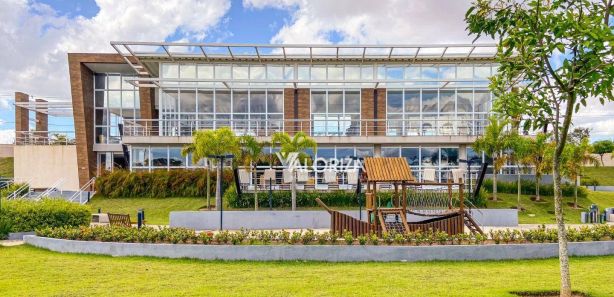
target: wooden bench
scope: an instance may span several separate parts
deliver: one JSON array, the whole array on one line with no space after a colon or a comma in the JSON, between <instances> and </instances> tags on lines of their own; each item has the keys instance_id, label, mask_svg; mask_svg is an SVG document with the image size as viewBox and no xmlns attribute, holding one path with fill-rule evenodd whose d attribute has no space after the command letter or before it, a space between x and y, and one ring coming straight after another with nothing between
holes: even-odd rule
<instances>
[{"instance_id":1,"label":"wooden bench","mask_svg":"<svg viewBox=\"0 0 614 297\"><path fill-rule=\"evenodd\" d=\"M132 223L130 219L130 215L128 214L116 214L108 213L109 224L112 226L117 226L132 227Z\"/></svg>"}]
</instances>

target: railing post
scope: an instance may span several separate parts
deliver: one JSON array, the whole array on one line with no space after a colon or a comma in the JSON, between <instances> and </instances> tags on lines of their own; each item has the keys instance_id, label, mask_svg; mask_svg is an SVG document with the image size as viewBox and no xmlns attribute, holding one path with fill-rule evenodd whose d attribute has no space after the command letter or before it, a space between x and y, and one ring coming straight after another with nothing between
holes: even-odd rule
<instances>
[{"instance_id":1,"label":"railing post","mask_svg":"<svg viewBox=\"0 0 614 297\"><path fill-rule=\"evenodd\" d=\"M459 182L459 193L460 207L460 211L463 212L464 210L464 188L463 179L461 178Z\"/></svg>"}]
</instances>

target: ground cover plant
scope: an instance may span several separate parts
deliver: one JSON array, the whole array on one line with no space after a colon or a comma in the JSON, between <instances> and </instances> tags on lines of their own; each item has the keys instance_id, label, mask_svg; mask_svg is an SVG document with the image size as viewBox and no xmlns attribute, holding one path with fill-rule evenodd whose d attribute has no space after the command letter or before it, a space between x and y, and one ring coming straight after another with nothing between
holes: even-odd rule
<instances>
[{"instance_id":1,"label":"ground cover plant","mask_svg":"<svg viewBox=\"0 0 614 297\"><path fill-rule=\"evenodd\" d=\"M357 236L353 236L351 232L343 232L342 237L326 232L317 234L312 230L288 232L284 230L280 231L258 230L221 231L216 233L207 231L199 232L185 228L158 228L152 227L134 228L113 226L74 227L47 227L36 230L38 236L62 239L111 242L167 243L178 244L224 244L239 245L270 244L309 245L313 244L380 245L451 245L495 243L533 243L556 242L558 238L556 229L549 229L544 226L533 230L495 230L486 235L476 234L464 234L450 235L445 232L431 230L410 232L403 234L392 232L382 234L381 238L373 234ZM603 224L599 225L584 226L578 229L570 228L568 236L570 241L591 241L614 240L614 226Z\"/></svg>"},{"instance_id":2,"label":"ground cover plant","mask_svg":"<svg viewBox=\"0 0 614 297\"><path fill-rule=\"evenodd\" d=\"M14 173L14 158L12 157L6 157L4 158L0 158L0 177L13 177Z\"/></svg>"},{"instance_id":3,"label":"ground cover plant","mask_svg":"<svg viewBox=\"0 0 614 297\"><path fill-rule=\"evenodd\" d=\"M608 186L614 186L614 167L585 167L584 170L585 175L583 176L583 180L589 185L593 185L589 181L596 181L595 185Z\"/></svg>"}]
</instances>

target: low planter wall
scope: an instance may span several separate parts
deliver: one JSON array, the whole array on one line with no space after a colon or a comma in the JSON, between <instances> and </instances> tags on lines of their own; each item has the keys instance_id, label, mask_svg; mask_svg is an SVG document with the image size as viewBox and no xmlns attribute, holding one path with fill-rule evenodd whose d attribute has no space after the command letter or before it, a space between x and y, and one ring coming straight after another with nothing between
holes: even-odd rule
<instances>
[{"instance_id":1,"label":"low planter wall","mask_svg":"<svg viewBox=\"0 0 614 297\"><path fill-rule=\"evenodd\" d=\"M223 223L224 229L237 230L242 228L251 230L270 229L323 229L330 228L330 214L325 211L223 211ZM169 225L172 227L182 227L199 230L212 230L219 229L220 225L220 213L217 211L176 211L170 213L170 220ZM475 220L482 226L511 227L518 225L518 214L516 209L480 209L471 211ZM341 212L359 219L359 213L356 209L355 211L343 211ZM409 215L408 221L424 220L424 217L413 216ZM362 218L366 220L366 212L363 211Z\"/></svg>"},{"instance_id":2,"label":"low planter wall","mask_svg":"<svg viewBox=\"0 0 614 297\"><path fill-rule=\"evenodd\" d=\"M467 245L431 246L381 246L311 245L213 245L122 243L87 241L78 241L40 237L29 235L24 237L27 244L57 252L70 253L98 254L116 256L148 256L164 258L190 258L208 260L240 260L263 261L286 260L306 260L335 262L392 261L419 261L442 260L460 261L469 260L500 260L548 258L558 256L558 243L536 244ZM569 255L574 256L591 256L614 255L614 241L569 243Z\"/></svg>"}]
</instances>

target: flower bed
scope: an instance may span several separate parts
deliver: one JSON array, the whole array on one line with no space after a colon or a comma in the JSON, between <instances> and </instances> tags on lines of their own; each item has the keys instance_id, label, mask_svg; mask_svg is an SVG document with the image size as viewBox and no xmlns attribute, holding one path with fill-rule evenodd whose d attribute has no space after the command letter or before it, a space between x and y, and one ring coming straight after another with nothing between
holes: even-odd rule
<instances>
[{"instance_id":1,"label":"flower bed","mask_svg":"<svg viewBox=\"0 0 614 297\"><path fill-rule=\"evenodd\" d=\"M423 232L412 232L404 234L396 233L384 233L381 239L374 235L353 237L350 232L346 232L341 236L327 232L318 233L311 230L290 232L286 231L270 231L266 230L256 231L242 230L233 232L229 231L214 232L197 232L193 230L184 228L161 228L145 227L140 229L124 227L95 226L78 228L62 227L37 229L36 234L41 237L86 241L141 243L200 244L209 245L409 245L418 246L441 245L473 245L511 243L552 243L558 240L556 229L548 229L543 226L535 230L502 230L490 232L487 236L476 234L460 234L451 236L444 232L431 231ZM594 225L582 227L578 229L568 229L568 239L573 242L614 240L614 226L608 225Z\"/></svg>"}]
</instances>

